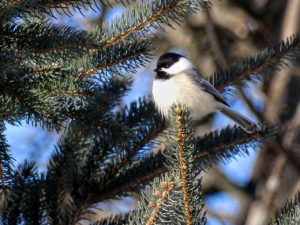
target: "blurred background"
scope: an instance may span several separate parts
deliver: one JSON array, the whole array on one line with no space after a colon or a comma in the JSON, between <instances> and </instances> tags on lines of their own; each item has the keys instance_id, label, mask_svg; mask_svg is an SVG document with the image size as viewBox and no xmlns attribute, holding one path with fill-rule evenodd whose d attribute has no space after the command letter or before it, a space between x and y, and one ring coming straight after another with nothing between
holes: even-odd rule
<instances>
[{"instance_id":1,"label":"blurred background","mask_svg":"<svg viewBox=\"0 0 300 225\"><path fill-rule=\"evenodd\" d=\"M243 114L258 122L267 122L271 124L278 124L280 135L257 148L250 145L248 155L237 156L235 160L228 162L224 162L203 174L203 189L207 211L208 225L243 225L253 225L266 224L287 199L292 198L300 188L300 109L299 105L300 93L300 72L299 68L288 66L267 78L263 77L253 83L246 83L244 87L236 89L232 94L224 93L231 106ZM153 52L153 59L146 68L139 69L136 74L131 74L135 79L131 91L123 100L124 105L136 100L141 97L151 95L152 80L154 75L153 71L158 55L168 51L176 51L188 56L205 77L210 77L216 71L227 68L231 65L280 40L285 40L292 35L299 32L300 8L300 0L224 0L222 1L212 1L211 9L201 11L194 15L190 15L181 25L173 24L173 28L167 27L163 30L153 31L152 42L155 48ZM40 127L35 127L23 121L18 127L7 124L6 136L16 165L26 159L36 161L40 171L45 171L49 157L54 150L54 146L59 138L59 133L45 131ZM100 26L104 22L108 22L125 11L130 4L123 5L109 1L112 6L105 6L99 1L95 1L99 10L82 10L82 14L78 13L73 13L68 16L58 11L52 11L56 18L48 18L54 23L63 24L81 29L88 30L95 26ZM104 216L114 213L128 211L134 208L138 196L125 198L120 201L114 201L98 205L104 210L94 216ZM227 125L232 122L217 114L196 130L198 135Z\"/></svg>"}]
</instances>

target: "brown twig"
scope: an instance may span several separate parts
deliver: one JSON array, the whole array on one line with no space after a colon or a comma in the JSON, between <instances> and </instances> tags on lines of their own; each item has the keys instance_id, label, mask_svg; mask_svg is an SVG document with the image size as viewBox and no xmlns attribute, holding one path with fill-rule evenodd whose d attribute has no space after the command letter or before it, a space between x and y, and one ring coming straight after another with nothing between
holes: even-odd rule
<instances>
[{"instance_id":1,"label":"brown twig","mask_svg":"<svg viewBox=\"0 0 300 225\"><path fill-rule=\"evenodd\" d=\"M166 200L171 190L174 189L175 184L172 182L168 183L164 182L161 184L161 188L164 190L159 197L155 203L153 202L151 202L147 205L150 207L154 207L150 215L145 224L146 225L153 225L155 221L157 215L162 205Z\"/></svg>"},{"instance_id":2,"label":"brown twig","mask_svg":"<svg viewBox=\"0 0 300 225\"><path fill-rule=\"evenodd\" d=\"M178 140L178 155L179 167L183 197L184 202L185 220L187 225L191 225L192 223L192 219L189 204L189 198L188 187L186 177L187 179L187 166L184 157L184 139L185 135L183 132L182 113L182 109L178 105L175 110L175 111L177 115L176 122L177 120L177 128L178 132L177 136Z\"/></svg>"},{"instance_id":3,"label":"brown twig","mask_svg":"<svg viewBox=\"0 0 300 225\"><path fill-rule=\"evenodd\" d=\"M102 69L113 65L117 63L120 63L128 60L135 56L135 54L131 55L128 55L125 57L121 59L114 59L109 62L110 63L104 64L98 64L98 65L84 71L79 74L78 77L82 78Z\"/></svg>"},{"instance_id":4,"label":"brown twig","mask_svg":"<svg viewBox=\"0 0 300 225\"><path fill-rule=\"evenodd\" d=\"M273 167L270 174L263 187L261 191L261 198L253 202L249 210L248 216L246 220L246 225L253 225L264 224L268 218L268 213L273 201L274 201L274 197L276 194L279 188L280 179L283 172L285 168L287 160L285 156L281 151L273 163Z\"/></svg>"},{"instance_id":5,"label":"brown twig","mask_svg":"<svg viewBox=\"0 0 300 225\"><path fill-rule=\"evenodd\" d=\"M77 89L63 90L56 89L52 91L49 93L56 94L62 94L77 95L93 95L94 93L90 91L86 90L79 90Z\"/></svg>"},{"instance_id":6,"label":"brown twig","mask_svg":"<svg viewBox=\"0 0 300 225\"><path fill-rule=\"evenodd\" d=\"M218 37L216 33L215 29L210 13L208 9L206 9L206 12L207 20L205 24L205 28L210 42L211 48L215 61L218 65L219 67L223 69L228 68L228 63L220 45Z\"/></svg>"},{"instance_id":7,"label":"brown twig","mask_svg":"<svg viewBox=\"0 0 300 225\"><path fill-rule=\"evenodd\" d=\"M237 87L237 91L238 90L240 95L250 110L256 117L260 122L263 122L264 120L264 118L261 112L258 111L252 103L250 99L246 94L244 90L240 87Z\"/></svg>"},{"instance_id":8,"label":"brown twig","mask_svg":"<svg viewBox=\"0 0 300 225\"><path fill-rule=\"evenodd\" d=\"M61 70L61 67L48 67L46 68L38 67L36 68L32 68L31 67L30 72L38 72L36 73L43 72L51 72L49 71L53 72L56 72Z\"/></svg>"}]
</instances>

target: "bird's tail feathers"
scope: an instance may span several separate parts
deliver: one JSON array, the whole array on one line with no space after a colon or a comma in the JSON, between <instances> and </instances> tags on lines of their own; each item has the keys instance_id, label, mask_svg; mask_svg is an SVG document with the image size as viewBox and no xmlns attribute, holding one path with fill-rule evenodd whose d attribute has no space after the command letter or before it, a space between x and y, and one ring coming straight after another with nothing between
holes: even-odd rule
<instances>
[{"instance_id":1,"label":"bird's tail feathers","mask_svg":"<svg viewBox=\"0 0 300 225\"><path fill-rule=\"evenodd\" d=\"M259 130L260 128L260 126L255 123L239 113L235 111L229 107L225 105L224 104L220 110L221 114L222 113L234 121L243 129L248 133L254 133L254 132Z\"/></svg>"}]
</instances>

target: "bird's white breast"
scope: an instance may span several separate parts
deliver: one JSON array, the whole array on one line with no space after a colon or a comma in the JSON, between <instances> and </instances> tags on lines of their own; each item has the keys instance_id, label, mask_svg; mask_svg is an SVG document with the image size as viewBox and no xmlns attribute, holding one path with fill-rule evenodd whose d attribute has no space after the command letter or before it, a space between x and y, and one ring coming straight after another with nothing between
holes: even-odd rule
<instances>
[{"instance_id":1,"label":"bird's white breast","mask_svg":"<svg viewBox=\"0 0 300 225\"><path fill-rule=\"evenodd\" d=\"M177 74L169 79L163 80L158 79L154 80L153 85L152 92L155 103L159 111L166 116L168 116L168 111L172 105L177 103L185 105L190 112L193 119L197 120L201 119L207 115L211 113L216 111L218 104L215 99L212 95L202 90L200 86L199 86L188 77L184 74Z\"/></svg>"}]
</instances>

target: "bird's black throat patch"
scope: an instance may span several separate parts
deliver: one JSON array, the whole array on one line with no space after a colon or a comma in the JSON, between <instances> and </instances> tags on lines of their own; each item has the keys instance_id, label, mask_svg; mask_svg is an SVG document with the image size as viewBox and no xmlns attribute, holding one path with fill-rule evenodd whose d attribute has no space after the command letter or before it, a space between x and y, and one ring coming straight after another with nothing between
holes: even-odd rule
<instances>
[{"instance_id":1,"label":"bird's black throat patch","mask_svg":"<svg viewBox=\"0 0 300 225\"><path fill-rule=\"evenodd\" d=\"M172 77L173 76L163 71L158 71L156 74L156 75L155 79L158 80L166 80Z\"/></svg>"}]
</instances>

